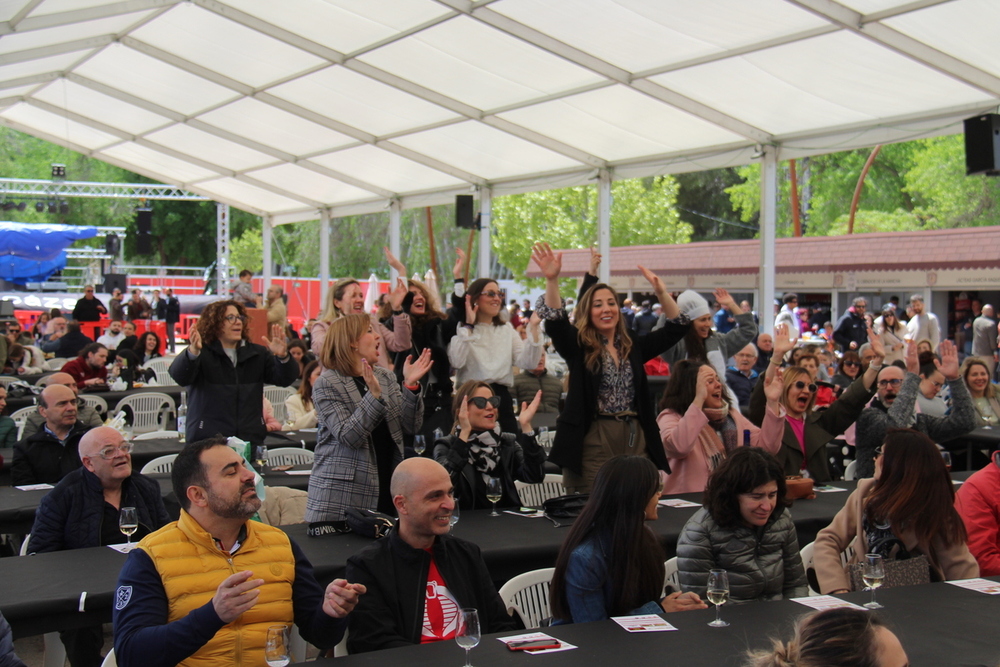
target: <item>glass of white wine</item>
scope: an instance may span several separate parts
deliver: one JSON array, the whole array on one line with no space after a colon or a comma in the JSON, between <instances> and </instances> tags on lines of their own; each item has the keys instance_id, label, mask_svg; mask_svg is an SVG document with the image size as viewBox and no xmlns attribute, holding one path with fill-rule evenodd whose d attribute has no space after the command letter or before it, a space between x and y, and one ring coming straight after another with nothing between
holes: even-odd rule
<instances>
[{"instance_id":1,"label":"glass of white wine","mask_svg":"<svg viewBox=\"0 0 1000 667\"><path fill-rule=\"evenodd\" d=\"M883 557L878 554L866 554L864 558L862 574L862 578L864 585L872 591L872 597L870 602L863 605L869 609L879 609L884 606L876 602L876 589L882 585L884 578L884 570Z\"/></svg>"},{"instance_id":2,"label":"glass of white wine","mask_svg":"<svg viewBox=\"0 0 1000 667\"><path fill-rule=\"evenodd\" d=\"M464 648L466 652L466 660L465 667L471 667L470 656L470 650L479 644L481 635L478 611L474 608L462 608L460 611L460 626L455 638L458 645Z\"/></svg>"},{"instance_id":3,"label":"glass of white wine","mask_svg":"<svg viewBox=\"0 0 1000 667\"><path fill-rule=\"evenodd\" d=\"M131 545L131 535L135 533L138 527L137 511L135 507L122 507L120 511L119 520L119 527L121 532L126 535L129 549Z\"/></svg>"},{"instance_id":4,"label":"glass of white wine","mask_svg":"<svg viewBox=\"0 0 1000 667\"><path fill-rule=\"evenodd\" d=\"M257 467L258 472L263 473L268 461L268 446L260 445L254 447L254 462Z\"/></svg>"},{"instance_id":5,"label":"glass of white wine","mask_svg":"<svg viewBox=\"0 0 1000 667\"><path fill-rule=\"evenodd\" d=\"M490 515L492 517L496 517L500 516L496 509L497 502L501 501L502 495L502 485L500 477L487 477L486 484L487 499L492 503L492 511Z\"/></svg>"},{"instance_id":6,"label":"glass of white wine","mask_svg":"<svg viewBox=\"0 0 1000 667\"><path fill-rule=\"evenodd\" d=\"M707 596L709 600L716 607L716 619L708 624L710 627L728 627L729 623L720 619L720 607L728 601L729 591L728 572L723 569L712 569L709 575L707 587Z\"/></svg>"},{"instance_id":7,"label":"glass of white wine","mask_svg":"<svg viewBox=\"0 0 1000 667\"><path fill-rule=\"evenodd\" d=\"M426 450L426 443L425 436L421 435L415 435L413 441L413 448L415 452L418 456L423 456Z\"/></svg>"},{"instance_id":8,"label":"glass of white wine","mask_svg":"<svg viewBox=\"0 0 1000 667\"><path fill-rule=\"evenodd\" d=\"M289 644L289 626L285 625L276 625L268 627L265 648L265 661L269 667L284 667L290 663Z\"/></svg>"},{"instance_id":9,"label":"glass of white wine","mask_svg":"<svg viewBox=\"0 0 1000 667\"><path fill-rule=\"evenodd\" d=\"M451 514L449 519L449 523L450 529L454 529L460 518L459 500L456 496L454 499L454 506Z\"/></svg>"}]
</instances>

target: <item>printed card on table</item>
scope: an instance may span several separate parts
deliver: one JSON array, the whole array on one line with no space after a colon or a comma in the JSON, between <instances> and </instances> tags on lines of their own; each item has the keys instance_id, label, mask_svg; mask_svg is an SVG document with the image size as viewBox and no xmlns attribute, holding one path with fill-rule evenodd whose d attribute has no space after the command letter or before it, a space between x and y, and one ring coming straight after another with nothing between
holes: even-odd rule
<instances>
[{"instance_id":1,"label":"printed card on table","mask_svg":"<svg viewBox=\"0 0 1000 667\"><path fill-rule=\"evenodd\" d=\"M130 544L126 543L112 544L106 546L121 553L127 554L128 553L136 548L138 544L137 542L133 542Z\"/></svg>"},{"instance_id":2,"label":"printed card on table","mask_svg":"<svg viewBox=\"0 0 1000 667\"><path fill-rule=\"evenodd\" d=\"M847 492L847 489L827 485L821 486L815 486L814 489L815 492L824 493L828 493Z\"/></svg>"},{"instance_id":3,"label":"printed card on table","mask_svg":"<svg viewBox=\"0 0 1000 667\"><path fill-rule=\"evenodd\" d=\"M34 484L15 486L16 489L26 491L45 490L54 488L53 484L43 483Z\"/></svg>"},{"instance_id":4,"label":"printed card on table","mask_svg":"<svg viewBox=\"0 0 1000 667\"><path fill-rule=\"evenodd\" d=\"M555 648L530 651L526 650L522 652L536 655L569 650L578 648L576 646L550 636L544 633L536 632L506 637L497 639L506 645L514 642L546 640L559 643L559 647Z\"/></svg>"},{"instance_id":5,"label":"printed card on table","mask_svg":"<svg viewBox=\"0 0 1000 667\"><path fill-rule=\"evenodd\" d=\"M840 607L863 609L863 607L847 601L828 595L819 595L819 596L792 598L791 600L803 605L817 610L821 610Z\"/></svg>"},{"instance_id":6,"label":"printed card on table","mask_svg":"<svg viewBox=\"0 0 1000 667\"><path fill-rule=\"evenodd\" d=\"M971 578L973 579L947 581L947 583L960 587L992 595L1000 595L1000 583L982 578Z\"/></svg>"},{"instance_id":7,"label":"printed card on table","mask_svg":"<svg viewBox=\"0 0 1000 667\"><path fill-rule=\"evenodd\" d=\"M687 508L700 507L701 504L677 498L666 498L658 501L658 505L666 507L679 508Z\"/></svg>"},{"instance_id":8,"label":"printed card on table","mask_svg":"<svg viewBox=\"0 0 1000 667\"><path fill-rule=\"evenodd\" d=\"M677 629L659 616L654 614L648 615L639 615L612 617L611 619L629 632L653 632L676 631Z\"/></svg>"}]
</instances>

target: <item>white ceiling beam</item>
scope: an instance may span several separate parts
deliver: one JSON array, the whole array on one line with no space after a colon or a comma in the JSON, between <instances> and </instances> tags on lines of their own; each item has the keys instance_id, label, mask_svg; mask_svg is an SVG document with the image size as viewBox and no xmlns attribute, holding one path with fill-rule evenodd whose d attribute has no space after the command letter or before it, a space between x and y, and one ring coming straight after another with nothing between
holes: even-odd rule
<instances>
[{"instance_id":1,"label":"white ceiling beam","mask_svg":"<svg viewBox=\"0 0 1000 667\"><path fill-rule=\"evenodd\" d=\"M117 16L179 4L186 0L126 0L128 1L95 6L70 11L25 18L12 27L10 21L0 23L0 35L9 34L15 32L22 33L54 27L70 25L86 21Z\"/></svg>"},{"instance_id":2,"label":"white ceiling beam","mask_svg":"<svg viewBox=\"0 0 1000 667\"><path fill-rule=\"evenodd\" d=\"M475 185L486 185L487 181L482 177L463 170L389 141L376 141L375 146L428 167L441 171L459 179Z\"/></svg>"},{"instance_id":3,"label":"white ceiling beam","mask_svg":"<svg viewBox=\"0 0 1000 667\"><path fill-rule=\"evenodd\" d=\"M104 35L95 37L58 43L40 47L7 53L0 55L0 66L28 61L85 50L101 48L115 41L115 35Z\"/></svg>"},{"instance_id":4,"label":"white ceiling beam","mask_svg":"<svg viewBox=\"0 0 1000 667\"><path fill-rule=\"evenodd\" d=\"M185 115L155 103L128 93L103 83L72 72L65 74L66 79L80 85L118 100L138 107L176 122L183 122L188 119Z\"/></svg>"},{"instance_id":5,"label":"white ceiling beam","mask_svg":"<svg viewBox=\"0 0 1000 667\"><path fill-rule=\"evenodd\" d=\"M323 208L326 204L288 191L282 188L273 185L267 182L244 173L240 173L235 176L236 179L262 189L292 200L297 201L317 209Z\"/></svg>"},{"instance_id":6,"label":"white ceiling beam","mask_svg":"<svg viewBox=\"0 0 1000 667\"><path fill-rule=\"evenodd\" d=\"M36 98L26 96L25 103L29 105L66 118L91 128L116 137L125 141L132 141L136 137L116 127L111 126L96 120Z\"/></svg>"},{"instance_id":7,"label":"white ceiling beam","mask_svg":"<svg viewBox=\"0 0 1000 667\"><path fill-rule=\"evenodd\" d=\"M864 15L862 21L865 23L883 20L938 5L951 2L954 0L915 0L913 2Z\"/></svg>"},{"instance_id":8,"label":"white ceiling beam","mask_svg":"<svg viewBox=\"0 0 1000 667\"><path fill-rule=\"evenodd\" d=\"M249 96L255 91L253 87L169 52L156 47L130 36L125 36L120 40L123 45L189 73L193 74L245 96Z\"/></svg>"},{"instance_id":9,"label":"white ceiling beam","mask_svg":"<svg viewBox=\"0 0 1000 667\"><path fill-rule=\"evenodd\" d=\"M38 84L45 84L60 78L61 74L58 72L46 72L17 78L0 81L0 90Z\"/></svg>"},{"instance_id":10,"label":"white ceiling beam","mask_svg":"<svg viewBox=\"0 0 1000 667\"><path fill-rule=\"evenodd\" d=\"M29 0L12 16L8 23L11 29L16 31L18 24L34 10L44 0Z\"/></svg>"},{"instance_id":11,"label":"white ceiling beam","mask_svg":"<svg viewBox=\"0 0 1000 667\"><path fill-rule=\"evenodd\" d=\"M398 195L393 192L361 180L344 173L313 162L307 159L295 160L296 165L332 179L342 182L357 188L366 190L386 199L390 199Z\"/></svg>"},{"instance_id":12,"label":"white ceiling beam","mask_svg":"<svg viewBox=\"0 0 1000 667\"><path fill-rule=\"evenodd\" d=\"M50 134L9 119L0 115L0 123L6 126L16 130L44 140L57 145L64 147L88 157L93 157L96 151L82 145L69 141L65 138Z\"/></svg>"},{"instance_id":13,"label":"white ceiling beam","mask_svg":"<svg viewBox=\"0 0 1000 667\"><path fill-rule=\"evenodd\" d=\"M901 55L975 88L994 96L1000 95L1000 78L929 46L877 21L865 23L863 15L833 0L785 0L788 2Z\"/></svg>"}]
</instances>

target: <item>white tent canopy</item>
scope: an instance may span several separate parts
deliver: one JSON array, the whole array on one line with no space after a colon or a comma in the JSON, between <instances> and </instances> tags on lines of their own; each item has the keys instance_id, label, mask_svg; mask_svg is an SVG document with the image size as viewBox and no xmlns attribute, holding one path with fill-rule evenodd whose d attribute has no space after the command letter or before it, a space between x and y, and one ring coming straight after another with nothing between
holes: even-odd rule
<instances>
[{"instance_id":1,"label":"white tent canopy","mask_svg":"<svg viewBox=\"0 0 1000 667\"><path fill-rule=\"evenodd\" d=\"M489 196L594 182L599 173L624 178L745 164L761 145L773 145L781 159L961 131L960 119L996 108L1000 99L1000 2L990 0L400 0L0 0L0 123L85 154L261 215L277 224L377 211L443 203L479 187Z\"/></svg>"}]
</instances>

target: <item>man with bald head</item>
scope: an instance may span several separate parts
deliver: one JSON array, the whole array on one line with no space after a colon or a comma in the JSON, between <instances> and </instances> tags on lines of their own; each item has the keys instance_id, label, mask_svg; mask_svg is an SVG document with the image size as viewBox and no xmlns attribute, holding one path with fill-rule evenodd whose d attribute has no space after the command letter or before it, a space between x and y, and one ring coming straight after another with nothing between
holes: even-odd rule
<instances>
[{"instance_id":1,"label":"man with bald head","mask_svg":"<svg viewBox=\"0 0 1000 667\"><path fill-rule=\"evenodd\" d=\"M81 465L77 450L80 440L90 427L78 421L77 395L69 388L61 384L45 387L40 396L38 410L44 421L42 429L15 445L11 473L12 485L45 483L54 484Z\"/></svg>"},{"instance_id":2,"label":"man with bald head","mask_svg":"<svg viewBox=\"0 0 1000 667\"><path fill-rule=\"evenodd\" d=\"M390 490L400 520L386 537L378 540L348 560L347 575L348 580L367 586L367 592L349 619L348 650L354 653L453 639L458 629L457 613L460 608L472 607L478 610L483 634L514 629L514 624L497 592L477 546L450 535L450 519L456 503L450 476L445 468L432 459L417 457L405 460L397 466L392 476Z\"/></svg>"},{"instance_id":3,"label":"man with bald head","mask_svg":"<svg viewBox=\"0 0 1000 667\"><path fill-rule=\"evenodd\" d=\"M133 538L137 540L169 523L170 519L163 502L159 483L134 471L131 462L132 445L115 429L102 426L85 433L78 444L82 466L66 475L42 500L36 512L28 549L29 553L36 553L101 546L121 543L127 539L119 530L119 512L122 507L135 507L139 526ZM103 634L101 625L60 632L72 667L100 666L102 659Z\"/></svg>"},{"instance_id":4,"label":"man with bald head","mask_svg":"<svg viewBox=\"0 0 1000 667\"><path fill-rule=\"evenodd\" d=\"M971 397L959 372L958 355L954 343L949 340L940 342L941 361L933 361L952 391L952 410L947 416L938 417L914 411L921 380L916 342L907 340L906 372L896 366L883 366L877 377L877 394L869 406L863 410L856 423L856 472L858 478L873 477L875 469L876 450L883 442L889 428L911 428L923 432L936 442L943 442L973 430L977 423L976 411Z\"/></svg>"},{"instance_id":5,"label":"man with bald head","mask_svg":"<svg viewBox=\"0 0 1000 667\"><path fill-rule=\"evenodd\" d=\"M77 420L90 428L94 428L103 425L103 417L96 409L87 405L81 398L77 400ZM58 372L50 375L39 382L45 386L61 385L69 388L78 395L78 386L76 381L69 373ZM22 440L30 437L42 429L45 419L39 411L28 416L22 435Z\"/></svg>"}]
</instances>

